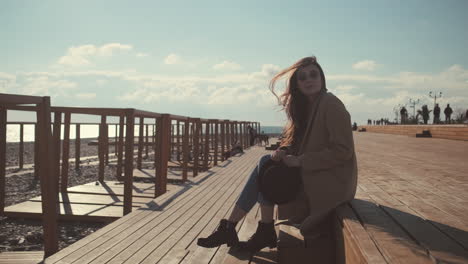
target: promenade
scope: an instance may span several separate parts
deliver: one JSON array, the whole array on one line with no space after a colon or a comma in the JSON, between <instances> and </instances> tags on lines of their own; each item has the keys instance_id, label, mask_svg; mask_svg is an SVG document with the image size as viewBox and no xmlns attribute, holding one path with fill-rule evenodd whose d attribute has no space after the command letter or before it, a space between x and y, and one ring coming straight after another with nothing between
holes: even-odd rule
<instances>
[{"instance_id":1,"label":"promenade","mask_svg":"<svg viewBox=\"0 0 468 264\"><path fill-rule=\"evenodd\" d=\"M354 132L354 136L359 169L359 184L356 199L350 203L354 222L362 227L363 234L353 233L361 238L355 243L368 246L359 248L369 263L468 263L468 161L468 142L451 140L371 133ZM214 230L219 219L226 217L250 171L259 157L267 152L255 146L240 157L235 157L198 176L196 181L175 196L168 194L129 214L48 258L44 263L239 263L247 263L248 259L239 256L225 246L213 249L204 249L196 246L196 237L208 235ZM238 227L241 239L247 239L254 230L259 216L256 207ZM276 250L265 249L254 257L252 263L277 263ZM349 253L336 251L337 255Z\"/></svg>"}]
</instances>

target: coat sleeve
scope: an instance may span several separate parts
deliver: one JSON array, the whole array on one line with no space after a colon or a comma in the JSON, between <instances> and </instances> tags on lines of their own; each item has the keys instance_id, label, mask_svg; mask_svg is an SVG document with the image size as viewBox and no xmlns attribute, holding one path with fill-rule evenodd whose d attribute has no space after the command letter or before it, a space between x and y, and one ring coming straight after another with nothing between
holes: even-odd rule
<instances>
[{"instance_id":1,"label":"coat sleeve","mask_svg":"<svg viewBox=\"0 0 468 264\"><path fill-rule=\"evenodd\" d=\"M325 124L329 137L325 148L318 151L311 151L306 149L304 153L299 156L302 169L309 171L329 169L341 165L352 158L354 153L354 145L351 124L350 116L342 102L337 99L327 103L325 115Z\"/></svg>"}]
</instances>

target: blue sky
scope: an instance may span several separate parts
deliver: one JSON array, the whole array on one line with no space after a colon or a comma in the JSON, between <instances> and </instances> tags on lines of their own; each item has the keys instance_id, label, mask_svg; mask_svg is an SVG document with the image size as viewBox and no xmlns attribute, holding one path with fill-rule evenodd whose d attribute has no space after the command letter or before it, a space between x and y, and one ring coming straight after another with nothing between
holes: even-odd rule
<instances>
[{"instance_id":1,"label":"blue sky","mask_svg":"<svg viewBox=\"0 0 468 264\"><path fill-rule=\"evenodd\" d=\"M272 74L305 56L316 55L325 71L328 88L345 103L354 121L362 123L369 118L394 117L393 108L399 104L408 104L408 98L418 98L432 108L433 100L426 95L431 91L443 93L440 104L450 103L456 109L468 109L468 19L466 15L468 1L382 1L131 1L4 1L0 13L0 92L8 93L51 96L53 105L108 107L132 107L152 111L200 117L259 121L265 125L283 125L284 118L267 87ZM10 118L22 116L14 112Z\"/></svg>"}]
</instances>

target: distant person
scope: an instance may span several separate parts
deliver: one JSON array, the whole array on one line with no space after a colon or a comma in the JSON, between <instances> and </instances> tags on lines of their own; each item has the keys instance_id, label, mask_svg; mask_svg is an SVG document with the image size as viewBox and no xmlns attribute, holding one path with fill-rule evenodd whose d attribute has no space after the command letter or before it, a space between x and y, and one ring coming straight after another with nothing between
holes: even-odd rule
<instances>
[{"instance_id":1,"label":"distant person","mask_svg":"<svg viewBox=\"0 0 468 264\"><path fill-rule=\"evenodd\" d=\"M465 114L465 120L467 120L468 122L468 108Z\"/></svg>"},{"instance_id":2,"label":"distant person","mask_svg":"<svg viewBox=\"0 0 468 264\"><path fill-rule=\"evenodd\" d=\"M274 204L266 199L259 191L258 180L260 169L267 162L281 162L288 167L299 169L302 182L302 190L295 202L281 205L286 206L300 225L302 234L310 234L316 227L316 223L323 221L330 211L339 205L353 199L356 191L357 181L357 167L350 116L343 103L335 96L327 91L324 72L315 57L308 57L300 60L293 65L281 71L273 77L270 83L270 89L284 108L289 122L285 130L285 136L281 142L281 147L271 154L261 157L258 165L252 172L228 218L220 221L216 231L207 237L198 239L197 244L202 247L213 248L225 244L229 246L236 246L251 253L255 253L265 247L276 247L277 239L274 223ZM247 242L238 242L238 237L236 231L236 225L254 206L259 201L261 216L256 231ZM280 79L287 77L285 91L278 97L275 92L275 87ZM301 210L294 206L299 204L307 205Z\"/></svg>"},{"instance_id":3,"label":"distant person","mask_svg":"<svg viewBox=\"0 0 468 264\"><path fill-rule=\"evenodd\" d=\"M356 122L354 122L352 127L353 131L357 131L358 127Z\"/></svg>"},{"instance_id":4,"label":"distant person","mask_svg":"<svg viewBox=\"0 0 468 264\"><path fill-rule=\"evenodd\" d=\"M440 111L441 111L439 106L437 103L434 108L433 115L434 115L433 124L439 124L440 122Z\"/></svg>"},{"instance_id":5,"label":"distant person","mask_svg":"<svg viewBox=\"0 0 468 264\"><path fill-rule=\"evenodd\" d=\"M445 117L445 122L449 124L451 123L451 115L453 112L452 107L451 109L450 104L447 104L447 106L444 111Z\"/></svg>"},{"instance_id":6,"label":"distant person","mask_svg":"<svg viewBox=\"0 0 468 264\"><path fill-rule=\"evenodd\" d=\"M427 106L428 105L423 105L422 108L422 117L425 125L426 124L427 124L429 119L429 115L432 110L429 110Z\"/></svg>"},{"instance_id":7,"label":"distant person","mask_svg":"<svg viewBox=\"0 0 468 264\"><path fill-rule=\"evenodd\" d=\"M401 120L401 124L406 124L407 122L407 113L408 115L407 109L403 106L400 111Z\"/></svg>"},{"instance_id":8,"label":"distant person","mask_svg":"<svg viewBox=\"0 0 468 264\"><path fill-rule=\"evenodd\" d=\"M369 118L367 124L370 125L372 125L372 120L370 119Z\"/></svg>"}]
</instances>

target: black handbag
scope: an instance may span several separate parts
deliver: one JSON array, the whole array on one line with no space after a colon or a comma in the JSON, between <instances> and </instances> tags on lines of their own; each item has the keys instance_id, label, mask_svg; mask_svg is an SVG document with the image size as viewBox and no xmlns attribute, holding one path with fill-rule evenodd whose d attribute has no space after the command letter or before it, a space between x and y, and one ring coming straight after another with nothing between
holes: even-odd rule
<instances>
[{"instance_id":1,"label":"black handbag","mask_svg":"<svg viewBox=\"0 0 468 264\"><path fill-rule=\"evenodd\" d=\"M258 185L259 191L265 199L275 204L283 204L294 200L302 189L302 181L299 167L288 167L282 161L277 162L270 159L264 163L260 170L258 178Z\"/></svg>"}]
</instances>

